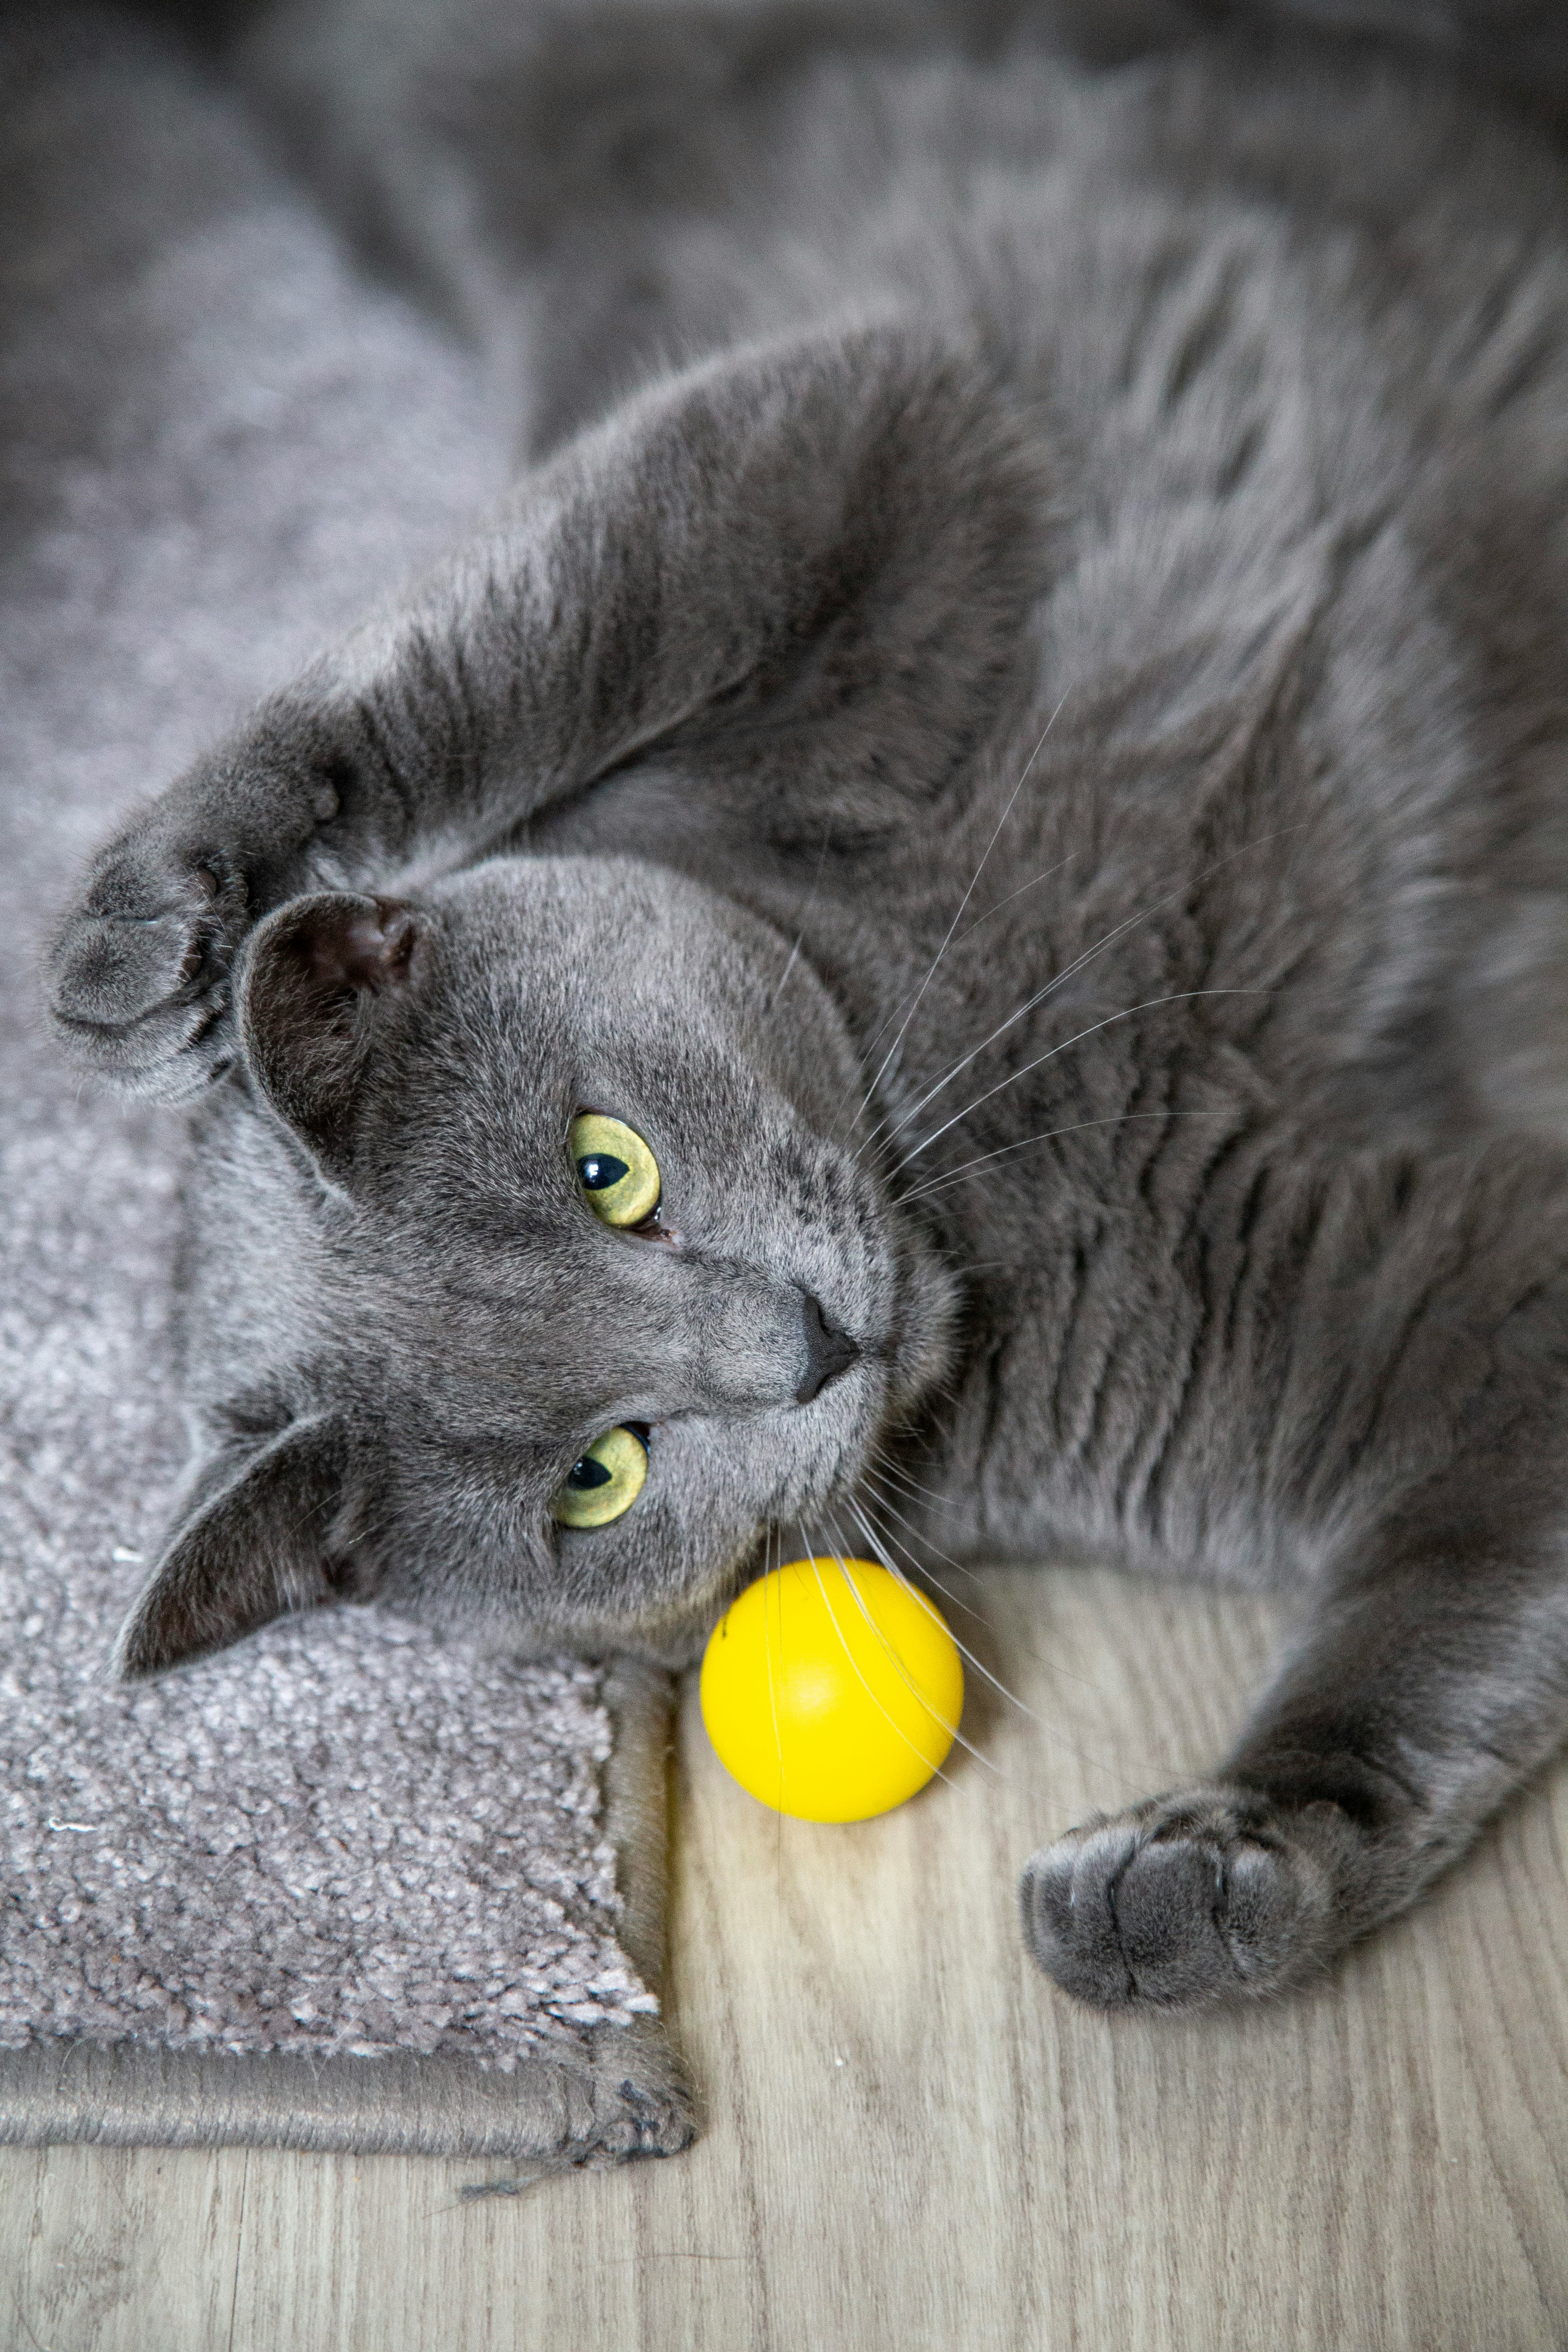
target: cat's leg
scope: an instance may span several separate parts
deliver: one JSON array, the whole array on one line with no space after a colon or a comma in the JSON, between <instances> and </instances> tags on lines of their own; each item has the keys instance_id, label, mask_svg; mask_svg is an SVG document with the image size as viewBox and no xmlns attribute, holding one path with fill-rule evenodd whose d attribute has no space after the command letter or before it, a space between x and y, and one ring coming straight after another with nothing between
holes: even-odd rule
<instances>
[{"instance_id":1,"label":"cat's leg","mask_svg":"<svg viewBox=\"0 0 1568 2352\"><path fill-rule=\"evenodd\" d=\"M1480 1159L1364 1170L1346 1189L1279 1181L1282 1225L1255 1246L1252 1361L1228 1367L1254 1385L1231 1406L1240 1457L1265 1466L1254 1506L1295 1528L1308 1583L1297 1643L1230 1758L1205 1782L1080 1827L1033 1858L1022 1885L1026 1940L1040 1963L1068 1990L1097 2005L1182 2008L1268 1993L1308 1979L1363 1931L1407 1906L1568 1730L1568 1167L1549 1149L1507 1143ZM1194 1401L1194 1423L1224 1408L1224 1382ZM1223 1460L1211 1419L1205 1458Z\"/></svg>"},{"instance_id":2,"label":"cat's leg","mask_svg":"<svg viewBox=\"0 0 1568 2352\"><path fill-rule=\"evenodd\" d=\"M374 621L279 695L104 848L57 936L50 970L57 1033L81 1066L141 1093L174 1100L197 1093L235 1054L229 969L247 932L268 909L306 889L398 890L431 866L459 866L510 841L531 816L656 753L691 793L738 793L760 821L814 830L835 806L864 826L892 823L945 779L961 748L984 736L1009 684L1047 539L1033 443L1005 414L989 372L921 328L837 331L711 362L636 402L523 483L494 528L459 553L400 609Z\"/></svg>"},{"instance_id":3,"label":"cat's leg","mask_svg":"<svg viewBox=\"0 0 1568 2352\"><path fill-rule=\"evenodd\" d=\"M1022 1885L1026 1938L1038 1961L1068 1990L1098 2005L1184 2008L1271 1992L1304 1980L1367 1929L1401 1910L1466 1847L1477 1829L1568 1731L1568 1543L1542 1542L1536 1530L1467 1525L1458 1495L1451 1513L1391 1537L1383 1559L1324 1598L1315 1624L1236 1751L1209 1781L1080 1828L1033 1858Z\"/></svg>"}]
</instances>

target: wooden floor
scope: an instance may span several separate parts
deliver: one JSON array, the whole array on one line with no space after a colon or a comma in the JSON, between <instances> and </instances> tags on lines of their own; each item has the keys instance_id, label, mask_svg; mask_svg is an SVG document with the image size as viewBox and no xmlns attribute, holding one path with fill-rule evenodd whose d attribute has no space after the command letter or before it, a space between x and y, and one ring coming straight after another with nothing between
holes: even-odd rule
<instances>
[{"instance_id":1,"label":"wooden floor","mask_svg":"<svg viewBox=\"0 0 1568 2352\"><path fill-rule=\"evenodd\" d=\"M971 1728L997 1773L968 1766L885 1822L841 1831L776 1822L727 1781L688 1710L675 1858L673 2009L706 2095L706 2135L688 2157L464 2203L457 2190L486 2168L251 2153L0 2152L0 2343L36 2352L991 2352L991 2347L1087 2347L1089 2352L1522 2352L1568 2342L1568 1768L1527 1796L1437 1895L1308 1997L1249 2015L1189 2024L1110 2023L1074 2010L1023 1961L1013 1915L1016 1867L1043 1833L1188 1775L1210 1760L1258 1676L1274 1622L1262 1606L1063 1573L977 1580L978 1643L1037 1714L975 1702Z\"/></svg>"}]
</instances>

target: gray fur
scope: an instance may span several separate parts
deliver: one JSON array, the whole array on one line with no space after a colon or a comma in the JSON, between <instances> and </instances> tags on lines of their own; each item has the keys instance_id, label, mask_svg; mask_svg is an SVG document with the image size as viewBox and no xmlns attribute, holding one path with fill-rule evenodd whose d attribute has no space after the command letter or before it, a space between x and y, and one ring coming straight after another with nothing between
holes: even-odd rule
<instances>
[{"instance_id":1,"label":"gray fur","mask_svg":"<svg viewBox=\"0 0 1568 2352\"><path fill-rule=\"evenodd\" d=\"M1563 916L1568 877L1568 168L1551 135L1440 61L1469 43L1503 82L1552 48L1509 50L1506 12L1369 9L1373 45L1233 26L1101 66L1063 55L1060 20L1018 11L344 5L260 29L244 58L326 187L483 332L515 400L528 462L494 528L265 706L100 855L53 953L56 1019L79 1064L165 1101L205 1097L192 1278L195 1390L210 1447L124 1652L144 1672L337 1589L528 1638L684 1651L776 1538L883 1545L895 1560L1089 1552L1300 1593L1299 1643L1215 1781L1074 1832L1028 1865L1025 1933L1045 1967L1085 1999L1177 2007L1289 1985L1416 1895L1568 1725L1568 1034ZM654 1139L667 1183L659 1231L609 1234L575 1193L563 1138L581 1104L625 1115ZM626 1518L588 1536L552 1528L546 1497L592 1434L628 1418L652 1425L649 1483ZM816 1310L859 1352L804 1404ZM1180 29L1174 8L1129 13L1126 51ZM278 1533L291 1480L315 1508Z\"/></svg>"}]
</instances>

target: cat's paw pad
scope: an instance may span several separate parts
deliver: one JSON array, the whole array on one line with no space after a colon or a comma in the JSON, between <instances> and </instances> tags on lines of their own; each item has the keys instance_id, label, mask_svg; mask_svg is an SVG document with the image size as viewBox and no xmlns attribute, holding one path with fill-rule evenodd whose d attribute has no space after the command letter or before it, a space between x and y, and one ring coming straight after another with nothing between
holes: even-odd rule
<instances>
[{"instance_id":1,"label":"cat's paw pad","mask_svg":"<svg viewBox=\"0 0 1568 2352\"><path fill-rule=\"evenodd\" d=\"M1210 1788L1157 1800L1117 1817L1090 1822L1034 1856L1024 1872L1021 1892L1025 1939L1035 1958L1066 1990L1096 2006L1192 2009L1268 1993L1292 1980L1318 1958L1329 1901L1326 1875L1295 1831L1298 1824L1265 1799L1242 1790Z\"/></svg>"},{"instance_id":2,"label":"cat's paw pad","mask_svg":"<svg viewBox=\"0 0 1568 2352\"><path fill-rule=\"evenodd\" d=\"M220 872L215 862L149 866L122 850L105 856L57 934L48 961L49 1003L57 1035L77 1065L131 1091L166 1100L180 1100L199 1092L231 1055L228 971L245 925L247 891L242 878Z\"/></svg>"}]
</instances>

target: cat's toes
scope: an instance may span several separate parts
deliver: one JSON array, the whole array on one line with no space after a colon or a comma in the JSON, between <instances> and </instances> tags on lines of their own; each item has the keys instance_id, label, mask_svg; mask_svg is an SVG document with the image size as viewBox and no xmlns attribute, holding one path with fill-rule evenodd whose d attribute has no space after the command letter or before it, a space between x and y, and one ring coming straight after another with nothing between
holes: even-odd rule
<instances>
[{"instance_id":1,"label":"cat's toes","mask_svg":"<svg viewBox=\"0 0 1568 2352\"><path fill-rule=\"evenodd\" d=\"M57 1037L78 1066L130 1091L164 1100L181 1100L199 1092L231 1056L228 971L245 918L245 884L205 865L144 865L122 851L101 861L55 938L48 960L49 1002Z\"/></svg>"},{"instance_id":2,"label":"cat's toes","mask_svg":"<svg viewBox=\"0 0 1568 2352\"><path fill-rule=\"evenodd\" d=\"M1243 1790L1210 1789L1157 1800L1120 1816L1089 1823L1034 1856L1024 1872L1021 1892L1025 1939L1035 1958L1066 1990L1096 2006L1189 2009L1268 1993L1305 1972L1321 1955L1331 1903L1328 1874L1298 1832L1301 1822Z\"/></svg>"}]
</instances>

